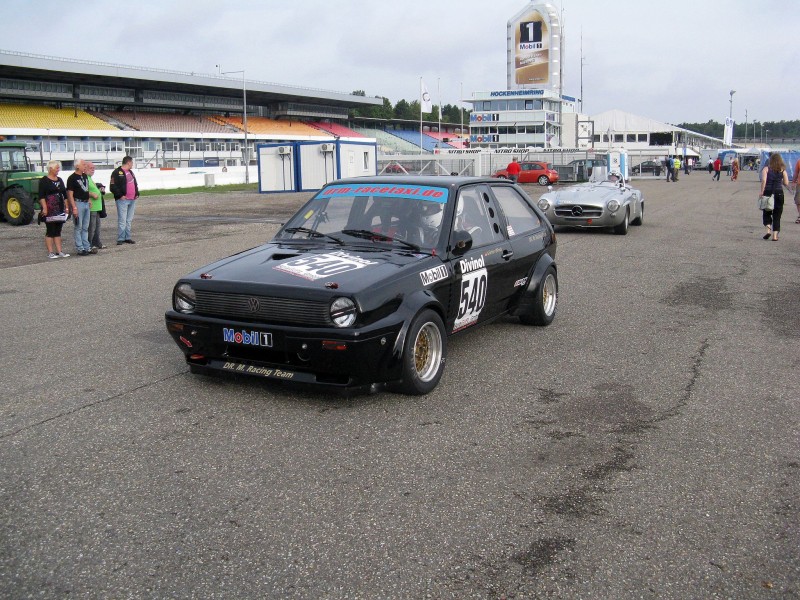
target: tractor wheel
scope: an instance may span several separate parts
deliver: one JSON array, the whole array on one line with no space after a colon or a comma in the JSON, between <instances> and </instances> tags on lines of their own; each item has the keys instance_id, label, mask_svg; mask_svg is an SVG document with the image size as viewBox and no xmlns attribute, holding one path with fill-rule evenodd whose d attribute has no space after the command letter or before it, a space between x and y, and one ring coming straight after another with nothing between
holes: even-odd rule
<instances>
[{"instance_id":1,"label":"tractor wheel","mask_svg":"<svg viewBox=\"0 0 800 600\"><path fill-rule=\"evenodd\" d=\"M25 190L19 187L11 187L2 194L2 203L0 206L4 219L13 225L27 225L33 220L34 212L34 204L33 200Z\"/></svg>"}]
</instances>

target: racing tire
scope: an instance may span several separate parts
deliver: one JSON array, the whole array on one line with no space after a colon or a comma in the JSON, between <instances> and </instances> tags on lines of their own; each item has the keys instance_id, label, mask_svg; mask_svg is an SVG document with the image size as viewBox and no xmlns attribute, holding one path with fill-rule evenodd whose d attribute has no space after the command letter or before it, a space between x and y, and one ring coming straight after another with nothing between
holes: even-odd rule
<instances>
[{"instance_id":1,"label":"racing tire","mask_svg":"<svg viewBox=\"0 0 800 600\"><path fill-rule=\"evenodd\" d=\"M432 391L437 385L443 373L447 354L447 339L443 322L438 313L426 308L415 316L406 335L402 360L402 380L397 389L402 393L412 395L423 395Z\"/></svg>"},{"instance_id":2,"label":"racing tire","mask_svg":"<svg viewBox=\"0 0 800 600\"><path fill-rule=\"evenodd\" d=\"M538 183L542 186L546 186L550 184L550 182L547 176L545 175L541 175L538 179Z\"/></svg>"},{"instance_id":3,"label":"racing tire","mask_svg":"<svg viewBox=\"0 0 800 600\"><path fill-rule=\"evenodd\" d=\"M643 224L644 212L644 202L642 202L641 205L640 212L640 216L633 220L631 223L632 226L640 226Z\"/></svg>"},{"instance_id":4,"label":"racing tire","mask_svg":"<svg viewBox=\"0 0 800 600\"><path fill-rule=\"evenodd\" d=\"M618 225L614 226L612 230L614 234L619 235L627 235L630 222L630 211L626 207L625 216L622 222Z\"/></svg>"},{"instance_id":5,"label":"racing tire","mask_svg":"<svg viewBox=\"0 0 800 600\"><path fill-rule=\"evenodd\" d=\"M533 307L529 314L520 314L520 320L524 325L546 326L553 322L556 314L558 299L558 284L557 273L551 265L545 272L535 292Z\"/></svg>"},{"instance_id":6,"label":"racing tire","mask_svg":"<svg viewBox=\"0 0 800 600\"><path fill-rule=\"evenodd\" d=\"M3 193L0 207L2 211L3 218L11 224L17 226L26 225L32 222L34 214L34 203L28 192L21 188L17 187L11 187Z\"/></svg>"}]
</instances>

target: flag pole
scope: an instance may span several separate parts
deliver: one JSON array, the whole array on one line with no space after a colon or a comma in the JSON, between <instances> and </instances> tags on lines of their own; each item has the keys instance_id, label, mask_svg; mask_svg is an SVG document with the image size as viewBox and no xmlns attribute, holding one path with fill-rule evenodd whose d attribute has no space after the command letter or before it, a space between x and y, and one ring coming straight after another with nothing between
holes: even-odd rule
<instances>
[{"instance_id":1,"label":"flag pole","mask_svg":"<svg viewBox=\"0 0 800 600\"><path fill-rule=\"evenodd\" d=\"M440 142L442 138L441 125L442 109L442 105L440 85L440 78L437 78L437 91L439 99L438 122L438 135Z\"/></svg>"},{"instance_id":2,"label":"flag pole","mask_svg":"<svg viewBox=\"0 0 800 600\"><path fill-rule=\"evenodd\" d=\"M420 76L420 121L419 128L420 138L419 143L420 151L419 149L420 156L422 153L422 129L423 127L422 122L422 118L423 100L424 102L423 93L423 80Z\"/></svg>"}]
</instances>

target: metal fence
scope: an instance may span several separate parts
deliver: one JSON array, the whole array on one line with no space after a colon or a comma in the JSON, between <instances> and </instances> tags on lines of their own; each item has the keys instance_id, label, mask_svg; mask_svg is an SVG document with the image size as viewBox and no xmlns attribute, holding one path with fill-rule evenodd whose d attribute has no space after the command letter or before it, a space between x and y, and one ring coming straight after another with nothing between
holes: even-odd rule
<instances>
[{"instance_id":1,"label":"metal fence","mask_svg":"<svg viewBox=\"0 0 800 600\"><path fill-rule=\"evenodd\" d=\"M519 149L500 149L493 152L466 151L462 153L411 155L378 155L378 174L447 175L489 176L506 168L514 157L519 161L535 161L547 163L559 173L559 183L570 183L588 180L595 165L606 167L608 163L608 151L586 151L572 150L542 151ZM667 154L662 150L625 151L629 177L651 179L662 177L666 174L665 160ZM700 158L692 153L689 157L689 169L703 169ZM684 163L682 148L677 154ZM687 167L682 164L681 172ZM609 151L622 151L613 148Z\"/></svg>"}]
</instances>

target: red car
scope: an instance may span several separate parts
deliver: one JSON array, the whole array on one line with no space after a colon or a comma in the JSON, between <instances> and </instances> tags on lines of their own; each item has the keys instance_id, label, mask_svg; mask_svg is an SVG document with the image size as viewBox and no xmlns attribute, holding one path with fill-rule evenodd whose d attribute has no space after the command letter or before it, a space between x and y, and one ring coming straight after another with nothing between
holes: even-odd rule
<instances>
[{"instance_id":1,"label":"red car","mask_svg":"<svg viewBox=\"0 0 800 600\"><path fill-rule=\"evenodd\" d=\"M537 183L544 186L556 183L559 179L558 173L553 168L553 164L535 161L528 161L524 162L520 162L520 172L517 183ZM506 169L502 169L493 174L491 177L508 179L510 178Z\"/></svg>"}]
</instances>

